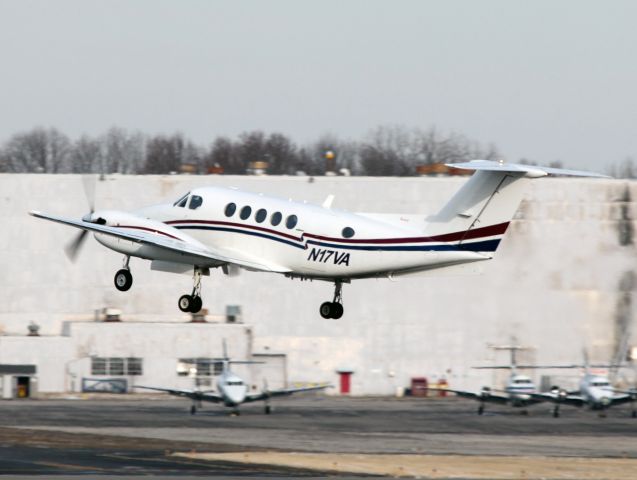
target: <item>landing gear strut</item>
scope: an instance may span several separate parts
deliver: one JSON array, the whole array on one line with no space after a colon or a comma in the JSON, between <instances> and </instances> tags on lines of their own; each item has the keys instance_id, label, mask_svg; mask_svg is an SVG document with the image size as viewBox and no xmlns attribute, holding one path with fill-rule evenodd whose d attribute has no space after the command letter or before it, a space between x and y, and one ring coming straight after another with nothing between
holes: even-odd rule
<instances>
[{"instance_id":1,"label":"landing gear strut","mask_svg":"<svg viewBox=\"0 0 637 480\"><path fill-rule=\"evenodd\" d=\"M342 281L338 280L335 283L335 287L334 298L332 302L324 302L320 307L320 313L323 318L327 319L331 318L334 319L338 319L342 317L344 310L342 304Z\"/></svg>"},{"instance_id":2,"label":"landing gear strut","mask_svg":"<svg viewBox=\"0 0 637 480\"><path fill-rule=\"evenodd\" d=\"M199 268L195 267L194 274L194 283L193 290L191 295L182 295L179 299L178 303L179 309L183 312L196 313L200 311L202 307L202 300L200 295L202 270Z\"/></svg>"},{"instance_id":3,"label":"landing gear strut","mask_svg":"<svg viewBox=\"0 0 637 480\"><path fill-rule=\"evenodd\" d=\"M127 291L131 288L133 281L132 275L130 272L129 263L130 257L126 256L123 268L117 271L114 278L114 283L116 288L120 291Z\"/></svg>"},{"instance_id":4,"label":"landing gear strut","mask_svg":"<svg viewBox=\"0 0 637 480\"><path fill-rule=\"evenodd\" d=\"M553 410L553 416L554 418L558 418L560 415L560 411L559 404L556 404Z\"/></svg>"}]
</instances>

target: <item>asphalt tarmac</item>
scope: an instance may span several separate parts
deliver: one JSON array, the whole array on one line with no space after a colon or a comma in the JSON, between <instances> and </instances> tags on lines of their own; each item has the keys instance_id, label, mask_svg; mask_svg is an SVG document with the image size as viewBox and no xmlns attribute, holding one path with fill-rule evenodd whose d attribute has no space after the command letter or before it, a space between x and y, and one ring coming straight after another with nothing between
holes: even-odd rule
<instances>
[{"instance_id":1,"label":"asphalt tarmac","mask_svg":"<svg viewBox=\"0 0 637 480\"><path fill-rule=\"evenodd\" d=\"M275 451L289 452L495 456L527 456L637 459L637 419L630 418L630 405L609 410L605 419L593 411L563 407L561 418L552 418L549 405L540 404L529 408L527 416L509 407L493 406L482 417L476 414L477 402L454 398L349 398L316 396L286 398L273 402L274 412L266 416L260 404L243 405L240 416L231 416L229 410L209 403L194 416L189 414L190 403L186 400L157 395L41 400L0 401L0 475L114 475L199 476L268 478L321 476L335 473L329 470L316 470L197 459L172 455L181 452L212 452L217 453Z\"/></svg>"}]
</instances>

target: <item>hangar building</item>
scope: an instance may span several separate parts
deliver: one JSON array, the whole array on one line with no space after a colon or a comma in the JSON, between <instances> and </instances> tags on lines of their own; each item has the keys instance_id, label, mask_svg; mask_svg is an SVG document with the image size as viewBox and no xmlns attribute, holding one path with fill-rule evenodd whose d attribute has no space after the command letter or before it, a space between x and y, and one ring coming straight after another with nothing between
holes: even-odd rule
<instances>
[{"instance_id":1,"label":"hangar building","mask_svg":"<svg viewBox=\"0 0 637 480\"><path fill-rule=\"evenodd\" d=\"M27 388L40 392L78 391L82 386L99 385L100 379L122 377L129 383L173 387L192 386L193 377L214 377L214 371L184 375L184 359L220 357L222 339L227 338L234 358L260 357L267 360L260 371L246 371L256 389L265 376L277 383L339 382L342 375L351 372L351 394L390 394L409 384L412 377L427 377L430 382L447 381L451 387L475 389L502 381L507 372L471 369L476 366L507 363L508 354L488 347L514 341L533 348L522 353L524 363L579 363L585 348L593 361L608 362L626 358L637 343L635 226L637 182L599 179L545 178L533 182L493 261L486 263L483 276L420 276L356 281L343 287L345 314L340 320L325 320L317 313L320 303L331 298L333 285L323 282L302 282L271 274L246 272L230 277L217 270L203 280L203 297L207 323L194 323L177 309L177 299L192 288L191 276L150 271L149 262L131 258L134 285L126 294L113 287L113 275L122 265L122 257L89 239L75 264L68 260L62 249L77 233L74 229L33 218L26 213L32 209L79 218L88 211L80 175L1 174L0 179L0 261L4 271L0 281L0 375L4 397ZM381 213L435 213L467 179L450 177L430 178L191 176L130 176L110 175L97 182L96 208L126 210L177 199L192 188L207 185L227 186L321 204L328 194L335 194L334 208ZM551 373L550 381L572 389L578 372ZM634 370L622 368L617 381L633 382ZM536 379L549 381L543 372L531 372ZM114 311L121 321L104 321Z\"/></svg>"}]
</instances>

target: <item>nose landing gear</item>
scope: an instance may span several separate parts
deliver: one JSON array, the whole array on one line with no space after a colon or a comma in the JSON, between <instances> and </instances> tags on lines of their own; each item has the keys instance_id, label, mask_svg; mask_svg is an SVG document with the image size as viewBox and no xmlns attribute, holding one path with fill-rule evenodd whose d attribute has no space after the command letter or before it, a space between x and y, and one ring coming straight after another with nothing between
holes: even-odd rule
<instances>
[{"instance_id":1,"label":"nose landing gear","mask_svg":"<svg viewBox=\"0 0 637 480\"><path fill-rule=\"evenodd\" d=\"M179 309L183 312L196 313L200 311L202 307L202 300L200 295L202 270L199 268L195 267L194 274L194 284L192 294L183 295L179 298L178 305Z\"/></svg>"},{"instance_id":2,"label":"nose landing gear","mask_svg":"<svg viewBox=\"0 0 637 480\"><path fill-rule=\"evenodd\" d=\"M116 288L120 291L127 291L131 288L133 281L132 275L130 272L129 263L130 257L126 256L123 268L117 271L114 278L114 283Z\"/></svg>"},{"instance_id":3,"label":"nose landing gear","mask_svg":"<svg viewBox=\"0 0 637 480\"><path fill-rule=\"evenodd\" d=\"M332 302L324 302L320 307L320 313L323 318L328 319L337 319L341 318L344 312L342 304L342 281L338 280L335 283L335 289L334 298Z\"/></svg>"}]
</instances>

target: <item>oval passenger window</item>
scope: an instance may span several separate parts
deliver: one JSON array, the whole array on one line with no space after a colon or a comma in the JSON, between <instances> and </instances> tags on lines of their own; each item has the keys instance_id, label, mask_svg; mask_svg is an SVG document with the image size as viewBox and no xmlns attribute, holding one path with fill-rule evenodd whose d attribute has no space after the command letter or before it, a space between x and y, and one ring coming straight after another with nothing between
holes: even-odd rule
<instances>
[{"instance_id":1,"label":"oval passenger window","mask_svg":"<svg viewBox=\"0 0 637 480\"><path fill-rule=\"evenodd\" d=\"M232 217L236 211L236 204L234 203L229 203L225 208L225 215L228 217Z\"/></svg>"},{"instance_id":2,"label":"oval passenger window","mask_svg":"<svg viewBox=\"0 0 637 480\"><path fill-rule=\"evenodd\" d=\"M264 209L260 209L256 212L255 216L255 220L259 223L261 223L266 219L267 215L267 211Z\"/></svg>"},{"instance_id":3,"label":"oval passenger window","mask_svg":"<svg viewBox=\"0 0 637 480\"><path fill-rule=\"evenodd\" d=\"M251 207L249 206L245 206L241 209L240 214L240 218L244 220L248 219L250 217L251 213Z\"/></svg>"},{"instance_id":4,"label":"oval passenger window","mask_svg":"<svg viewBox=\"0 0 637 480\"><path fill-rule=\"evenodd\" d=\"M276 212L272 214L270 221L273 226L276 226L280 224L282 220L282 215L280 212Z\"/></svg>"},{"instance_id":5,"label":"oval passenger window","mask_svg":"<svg viewBox=\"0 0 637 480\"><path fill-rule=\"evenodd\" d=\"M288 229L292 229L297 225L298 221L298 219L296 215L291 215L287 217L286 222L286 226Z\"/></svg>"},{"instance_id":6,"label":"oval passenger window","mask_svg":"<svg viewBox=\"0 0 637 480\"><path fill-rule=\"evenodd\" d=\"M345 227L342 231L342 236L345 238L350 238L354 236L355 235L355 231L350 227Z\"/></svg>"}]
</instances>

